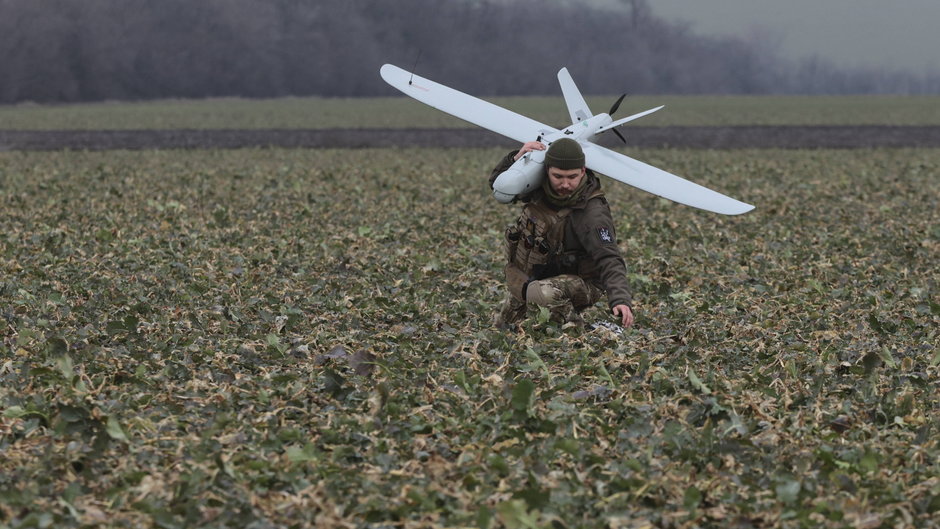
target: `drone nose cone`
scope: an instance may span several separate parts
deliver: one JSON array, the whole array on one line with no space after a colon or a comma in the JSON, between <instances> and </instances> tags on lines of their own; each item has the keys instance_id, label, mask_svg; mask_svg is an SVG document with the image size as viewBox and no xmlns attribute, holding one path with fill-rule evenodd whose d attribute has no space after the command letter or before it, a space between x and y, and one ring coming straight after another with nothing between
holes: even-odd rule
<instances>
[{"instance_id":1,"label":"drone nose cone","mask_svg":"<svg viewBox=\"0 0 940 529\"><path fill-rule=\"evenodd\" d=\"M542 173L542 164L538 163L531 163L527 165L518 162L499 175L493 184L494 191L504 195L513 197L533 191L540 182Z\"/></svg>"}]
</instances>

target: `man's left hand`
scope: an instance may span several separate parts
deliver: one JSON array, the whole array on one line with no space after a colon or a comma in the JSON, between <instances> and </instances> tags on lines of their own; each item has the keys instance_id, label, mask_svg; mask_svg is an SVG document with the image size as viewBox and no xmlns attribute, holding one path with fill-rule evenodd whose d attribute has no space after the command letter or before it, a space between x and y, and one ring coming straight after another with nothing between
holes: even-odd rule
<instances>
[{"instance_id":1,"label":"man's left hand","mask_svg":"<svg viewBox=\"0 0 940 529\"><path fill-rule=\"evenodd\" d=\"M621 327L628 328L632 326L634 321L634 317L632 311L629 306L625 305L618 305L612 308L612 313L615 315L621 317Z\"/></svg>"}]
</instances>

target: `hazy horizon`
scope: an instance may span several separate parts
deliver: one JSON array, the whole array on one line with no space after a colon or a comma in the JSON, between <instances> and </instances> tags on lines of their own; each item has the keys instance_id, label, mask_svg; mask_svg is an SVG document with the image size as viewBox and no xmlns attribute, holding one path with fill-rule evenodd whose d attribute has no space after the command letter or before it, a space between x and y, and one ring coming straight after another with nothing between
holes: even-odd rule
<instances>
[{"instance_id":1,"label":"hazy horizon","mask_svg":"<svg viewBox=\"0 0 940 529\"><path fill-rule=\"evenodd\" d=\"M671 22L685 21L695 33L706 35L723 35L739 37L762 36L781 57L790 60L815 57L832 62L843 68L866 68L907 71L914 73L940 72L940 33L935 29L940 17L940 3L935 0L902 0L891 3L875 0L792 0L788 2L767 0L650 0L650 7L655 15Z\"/></svg>"},{"instance_id":2,"label":"hazy horizon","mask_svg":"<svg viewBox=\"0 0 940 529\"><path fill-rule=\"evenodd\" d=\"M396 3L320 0L316 2L229 0L203 2L131 0L90 0L64 3L58 0L7 3L0 21L0 103L97 101L238 96L256 98L302 95L354 97L388 94L389 89L375 73L382 63L414 64L417 52L427 51L422 65L432 66L438 80L482 96L556 94L558 85L549 73L564 65L584 65L577 83L588 94L616 91L651 94L940 94L940 65L933 52L940 46L931 26L940 16L940 7L913 0L885 8L871 0L828 0L823 9L798 0L782 8L763 0L630 0L559 0L533 3L516 0L471 0L435 4L426 0L400 0ZM798 60L818 56L816 64Z\"/></svg>"}]
</instances>

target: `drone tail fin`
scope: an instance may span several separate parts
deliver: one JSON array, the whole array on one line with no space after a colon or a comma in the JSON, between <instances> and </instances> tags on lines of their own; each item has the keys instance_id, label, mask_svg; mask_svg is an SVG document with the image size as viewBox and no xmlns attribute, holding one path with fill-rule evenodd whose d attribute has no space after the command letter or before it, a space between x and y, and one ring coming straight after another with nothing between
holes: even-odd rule
<instances>
[{"instance_id":1,"label":"drone tail fin","mask_svg":"<svg viewBox=\"0 0 940 529\"><path fill-rule=\"evenodd\" d=\"M572 124L585 120L593 116L587 104L573 80L567 68L562 68L558 73L558 78L569 113Z\"/></svg>"},{"instance_id":2,"label":"drone tail fin","mask_svg":"<svg viewBox=\"0 0 940 529\"><path fill-rule=\"evenodd\" d=\"M647 115L657 111L665 107L663 105L658 107L642 112L623 118L613 122L608 125L597 130L596 135L607 130L614 130L618 127L626 123Z\"/></svg>"}]
</instances>

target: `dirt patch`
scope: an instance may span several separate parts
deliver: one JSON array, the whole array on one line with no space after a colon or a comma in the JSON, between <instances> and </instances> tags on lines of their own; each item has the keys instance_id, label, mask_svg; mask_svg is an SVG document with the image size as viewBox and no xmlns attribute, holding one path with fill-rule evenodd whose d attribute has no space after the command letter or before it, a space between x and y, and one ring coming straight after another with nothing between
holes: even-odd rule
<instances>
[{"instance_id":1,"label":"dirt patch","mask_svg":"<svg viewBox=\"0 0 940 529\"><path fill-rule=\"evenodd\" d=\"M218 149L264 147L311 148L450 147L478 147L511 146L518 143L481 129L343 129L309 130L265 129L261 130L226 130L22 131L0 130L0 151L18 150L37 151L70 149L74 150L153 149ZM774 148L810 149L815 148L934 147L940 147L940 126L750 126L700 127L626 127L622 129L628 146L648 148L705 148L709 149ZM598 143L613 147L622 145L613 135L604 135Z\"/></svg>"}]
</instances>

